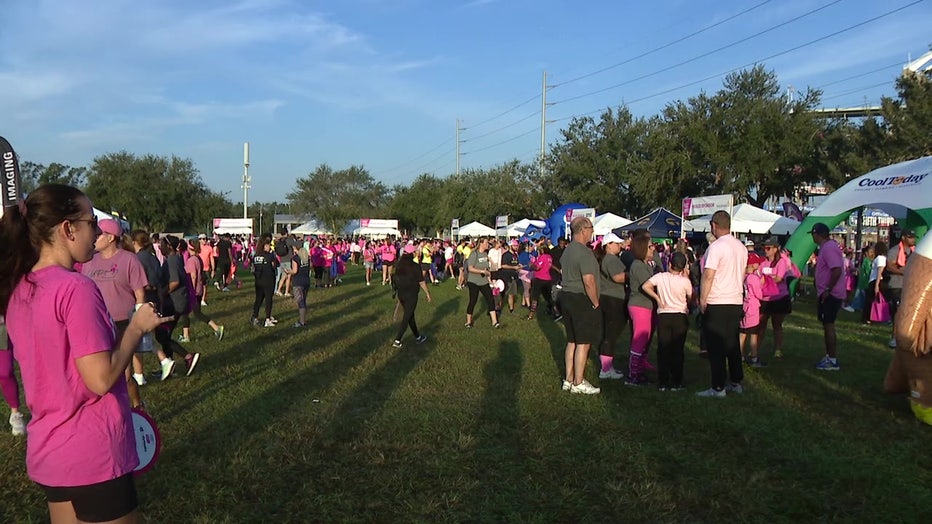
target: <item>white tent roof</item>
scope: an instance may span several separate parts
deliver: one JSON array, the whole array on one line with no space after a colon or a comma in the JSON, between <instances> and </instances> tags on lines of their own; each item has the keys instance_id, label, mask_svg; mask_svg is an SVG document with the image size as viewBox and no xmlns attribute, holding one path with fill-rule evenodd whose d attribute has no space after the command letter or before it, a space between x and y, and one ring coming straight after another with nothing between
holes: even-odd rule
<instances>
[{"instance_id":1,"label":"white tent roof","mask_svg":"<svg viewBox=\"0 0 932 524\"><path fill-rule=\"evenodd\" d=\"M537 227L542 228L546 226L546 222L542 220L535 220L526 218L508 225L504 228L497 229L495 233L497 236L518 237L524 234L525 231L529 226L533 225Z\"/></svg>"},{"instance_id":2,"label":"white tent roof","mask_svg":"<svg viewBox=\"0 0 932 524\"><path fill-rule=\"evenodd\" d=\"M608 234L615 228L622 227L631 223L632 221L626 218L608 212L604 214L596 216L593 221L594 235L601 236Z\"/></svg>"},{"instance_id":3,"label":"white tent roof","mask_svg":"<svg viewBox=\"0 0 932 524\"><path fill-rule=\"evenodd\" d=\"M357 236L369 236L381 238L393 235L397 237L400 236L400 231L394 228L363 227L357 227L352 233Z\"/></svg>"},{"instance_id":4,"label":"white tent roof","mask_svg":"<svg viewBox=\"0 0 932 524\"><path fill-rule=\"evenodd\" d=\"M291 230L291 234L309 235L326 234L330 233L329 229L322 223L316 220L311 220Z\"/></svg>"},{"instance_id":5,"label":"white tent roof","mask_svg":"<svg viewBox=\"0 0 932 524\"><path fill-rule=\"evenodd\" d=\"M475 221L459 228L456 234L459 236L492 236L497 233L494 229L479 222Z\"/></svg>"},{"instance_id":6,"label":"white tent roof","mask_svg":"<svg viewBox=\"0 0 932 524\"><path fill-rule=\"evenodd\" d=\"M731 231L735 233L786 235L793 233L799 225L798 221L755 207L749 204L737 204L733 209L731 220ZM712 214L687 221L684 225L684 231L706 232L710 230L710 222Z\"/></svg>"}]
</instances>

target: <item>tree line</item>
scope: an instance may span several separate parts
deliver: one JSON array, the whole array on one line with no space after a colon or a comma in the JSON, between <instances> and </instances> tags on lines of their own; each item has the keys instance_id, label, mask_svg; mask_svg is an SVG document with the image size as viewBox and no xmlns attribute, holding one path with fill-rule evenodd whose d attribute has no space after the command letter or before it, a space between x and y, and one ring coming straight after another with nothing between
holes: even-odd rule
<instances>
[{"instance_id":1,"label":"tree line","mask_svg":"<svg viewBox=\"0 0 932 524\"><path fill-rule=\"evenodd\" d=\"M266 216L262 229L270 232L273 214L284 213L313 216L336 231L355 218L397 218L402 229L418 234L435 234L449 228L451 218L491 224L497 214L518 218L547 216L557 206L571 201L634 218L660 205L676 211L682 197L731 193L737 201L759 206L772 197L798 197L802 187L819 182L836 189L852 178L884 165L932 154L932 72L905 73L895 81L896 98L883 97L879 115L856 119L826 118L815 110L821 105L821 92L811 88L791 98L783 94L774 72L758 66L726 76L720 90L668 103L658 115L635 117L627 107L608 108L597 118L586 116L573 119L561 132L542 163L525 163L515 160L485 169L469 169L445 177L425 172L409 183L389 187L374 178L363 165L336 170L324 163L296 181L285 202L253 203L248 208L250 217ZM228 195L208 189L191 159L119 152L101 155L88 168L26 162L21 166L26 191L43 183L60 182L82 187L100 209L121 211L136 226L155 231L205 231L214 217L241 217L242 203L232 203Z\"/></svg>"}]
</instances>

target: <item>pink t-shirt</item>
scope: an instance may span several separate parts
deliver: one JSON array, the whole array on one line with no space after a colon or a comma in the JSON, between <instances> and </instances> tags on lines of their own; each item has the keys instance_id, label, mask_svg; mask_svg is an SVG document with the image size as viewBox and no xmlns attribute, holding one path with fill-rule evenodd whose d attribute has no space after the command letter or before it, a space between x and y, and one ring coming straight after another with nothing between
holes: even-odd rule
<instances>
[{"instance_id":1,"label":"pink t-shirt","mask_svg":"<svg viewBox=\"0 0 932 524\"><path fill-rule=\"evenodd\" d=\"M543 281L551 281L552 277L550 271L552 264L552 257L548 254L543 254L536 258L533 264L534 273L533 274L533 278Z\"/></svg>"},{"instance_id":2,"label":"pink t-shirt","mask_svg":"<svg viewBox=\"0 0 932 524\"><path fill-rule=\"evenodd\" d=\"M707 304L712 305L743 305L743 285L748 255L747 249L742 242L733 236L729 234L718 238L711 244L706 252L705 269L715 269L715 276L707 297Z\"/></svg>"},{"instance_id":3,"label":"pink t-shirt","mask_svg":"<svg viewBox=\"0 0 932 524\"><path fill-rule=\"evenodd\" d=\"M100 290L109 313L114 321L122 321L127 320L136 303L134 290L141 290L149 284L144 269L136 255L120 248L111 258L105 258L99 253L95 253L93 259L83 264L81 272L95 282Z\"/></svg>"},{"instance_id":4,"label":"pink t-shirt","mask_svg":"<svg viewBox=\"0 0 932 524\"><path fill-rule=\"evenodd\" d=\"M191 256L184 262L185 271L189 276L193 274L194 275L191 279L195 290L195 295L198 297L202 297L204 293L204 280L202 270L202 262L199 257Z\"/></svg>"},{"instance_id":5,"label":"pink t-shirt","mask_svg":"<svg viewBox=\"0 0 932 524\"><path fill-rule=\"evenodd\" d=\"M757 327L760 322L760 308L762 297L762 290L761 275L757 273L746 274L744 285L745 292L743 306L744 316L740 323L740 327L745 329Z\"/></svg>"},{"instance_id":6,"label":"pink t-shirt","mask_svg":"<svg viewBox=\"0 0 932 524\"><path fill-rule=\"evenodd\" d=\"M763 275L773 277L778 276L782 279L778 282L775 281L779 294L761 298L764 301L774 301L779 300L788 296L789 292L786 280L787 273L789 272L789 263L786 258L779 256L778 261L774 264L768 259L761 263L759 271ZM769 275L765 268L773 268Z\"/></svg>"},{"instance_id":7,"label":"pink t-shirt","mask_svg":"<svg viewBox=\"0 0 932 524\"><path fill-rule=\"evenodd\" d=\"M839 245L833 240L828 240L822 244L819 248L815 274L815 283L818 296L827 290L830 279L831 270L834 268L842 268L842 274L836 282L834 286L830 291L830 296L843 300L847 295L845 288L845 280L843 272L844 264L844 255Z\"/></svg>"},{"instance_id":8,"label":"pink t-shirt","mask_svg":"<svg viewBox=\"0 0 932 524\"><path fill-rule=\"evenodd\" d=\"M385 262L393 262L395 258L395 247L392 245L383 245L379 250L381 255L381 259Z\"/></svg>"},{"instance_id":9,"label":"pink t-shirt","mask_svg":"<svg viewBox=\"0 0 932 524\"><path fill-rule=\"evenodd\" d=\"M202 262L202 268L210 268L213 256L213 249L208 246L202 245L199 254L199 256Z\"/></svg>"},{"instance_id":10,"label":"pink t-shirt","mask_svg":"<svg viewBox=\"0 0 932 524\"><path fill-rule=\"evenodd\" d=\"M98 396L87 388L76 367L76 359L92 354L111 351L114 343L114 330L101 293L93 281L82 275L58 266L52 266L30 273L21 280L11 296L6 319L15 357L21 369L23 388L32 417L28 425L26 464L29 477L36 482L48 486L66 487L93 484L117 478L134 470L138 463L125 380L118 380L108 393Z\"/></svg>"},{"instance_id":11,"label":"pink t-shirt","mask_svg":"<svg viewBox=\"0 0 932 524\"><path fill-rule=\"evenodd\" d=\"M692 292L692 286L689 279L681 274L676 274L668 272L654 274L648 281L654 285L657 295L661 298L664 303L665 307L658 307L657 313L688 313L688 298Z\"/></svg>"}]
</instances>

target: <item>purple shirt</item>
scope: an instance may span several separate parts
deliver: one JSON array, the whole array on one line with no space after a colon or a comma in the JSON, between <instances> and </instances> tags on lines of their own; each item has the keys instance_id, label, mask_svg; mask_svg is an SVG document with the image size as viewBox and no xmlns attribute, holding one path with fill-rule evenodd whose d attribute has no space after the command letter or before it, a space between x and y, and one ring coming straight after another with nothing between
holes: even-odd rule
<instances>
[{"instance_id":1,"label":"purple shirt","mask_svg":"<svg viewBox=\"0 0 932 524\"><path fill-rule=\"evenodd\" d=\"M81 272L95 282L100 290L109 313L114 321L122 321L127 320L136 303L134 290L142 290L149 284L144 268L135 254L119 249L111 258L104 258L100 253L96 253L91 261L83 264Z\"/></svg>"},{"instance_id":2,"label":"purple shirt","mask_svg":"<svg viewBox=\"0 0 932 524\"><path fill-rule=\"evenodd\" d=\"M833 240L828 240L820 246L816 264L815 281L817 296L828 290L832 269L839 268L841 273L833 288L830 291L830 296L843 300L847 295L843 272L844 264L844 255L839 245Z\"/></svg>"}]
</instances>

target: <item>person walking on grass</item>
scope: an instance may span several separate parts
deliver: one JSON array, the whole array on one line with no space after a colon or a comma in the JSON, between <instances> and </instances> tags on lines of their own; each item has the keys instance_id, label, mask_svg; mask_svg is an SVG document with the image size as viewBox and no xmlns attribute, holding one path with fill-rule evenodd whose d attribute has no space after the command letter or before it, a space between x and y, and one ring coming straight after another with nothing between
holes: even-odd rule
<instances>
[{"instance_id":1,"label":"person walking on grass","mask_svg":"<svg viewBox=\"0 0 932 524\"><path fill-rule=\"evenodd\" d=\"M627 310L626 289L627 275L624 265L619 256L625 244L623 240L614 233L610 233L603 238L597 253L597 258L600 262L600 308L602 312L602 324L603 332L599 350L599 356L601 367L599 376L600 380L624 379L626 374L617 368L614 361L617 342L627 323Z\"/></svg>"},{"instance_id":2,"label":"person walking on grass","mask_svg":"<svg viewBox=\"0 0 932 524\"><path fill-rule=\"evenodd\" d=\"M26 201L5 210L0 228L0 315L5 315L11 347L19 365L25 396L32 418L29 424L25 459L28 476L45 492L51 524L94 522L134 523L138 521L138 498L132 471L139 465L124 372L144 336L164 321L151 304L143 304L134 314L119 340L100 291L93 281L73 269L75 264L88 262L94 254L95 239L101 234L90 200L77 188L50 183L32 191Z\"/></svg>"},{"instance_id":3,"label":"person walking on grass","mask_svg":"<svg viewBox=\"0 0 932 524\"><path fill-rule=\"evenodd\" d=\"M372 273L375 266L376 252L375 247L375 243L371 241L365 243L362 250L363 265L365 269L366 286L371 286Z\"/></svg>"},{"instance_id":4,"label":"person walking on grass","mask_svg":"<svg viewBox=\"0 0 932 524\"><path fill-rule=\"evenodd\" d=\"M307 295L310 285L310 257L308 251L299 243L293 244L293 252L290 262L292 281L292 286L294 298L299 314L299 320L294 325L295 328L302 328L306 326L307 318Z\"/></svg>"},{"instance_id":5,"label":"person walking on grass","mask_svg":"<svg viewBox=\"0 0 932 524\"><path fill-rule=\"evenodd\" d=\"M689 323L688 317L689 305L693 298L692 284L688 276L687 259L684 253L675 252L670 255L667 272L653 275L641 287L645 294L652 298L657 305L658 369L659 391L680 391L684 390L683 381L684 349Z\"/></svg>"},{"instance_id":6,"label":"person walking on grass","mask_svg":"<svg viewBox=\"0 0 932 524\"><path fill-rule=\"evenodd\" d=\"M198 238L200 249L196 255L201 259L202 275L202 279L205 284L204 292L202 296L200 306L205 307L208 305L206 301L207 297L207 292L209 287L210 277L215 271L214 263L213 250L209 243L206 234L200 234Z\"/></svg>"},{"instance_id":7,"label":"person walking on grass","mask_svg":"<svg viewBox=\"0 0 932 524\"><path fill-rule=\"evenodd\" d=\"M259 311L264 302L265 312L263 327L268 328L272 327L278 322L272 315L272 305L277 267L279 264L276 255L270 251L270 240L263 236L258 242L256 252L252 260L252 264L255 281L255 298L252 312L251 323L255 326L259 326Z\"/></svg>"},{"instance_id":8,"label":"person walking on grass","mask_svg":"<svg viewBox=\"0 0 932 524\"><path fill-rule=\"evenodd\" d=\"M599 264L588 244L593 236L593 226L589 219L584 217L575 217L570 224L572 239L561 256L563 290L560 295L560 310L564 316L564 323L567 339L564 358L566 371L562 388L576 394L599 394L601 389L591 385L585 378L585 370L591 345L598 342L602 335L602 313L599 309L600 299Z\"/></svg>"},{"instance_id":9,"label":"person walking on grass","mask_svg":"<svg viewBox=\"0 0 932 524\"><path fill-rule=\"evenodd\" d=\"M148 282L144 269L136 256L122 248L122 227L116 220L107 219L97 222L101 232L94 243L96 252L91 260L83 264L81 272L95 282L100 290L109 314L114 323L117 339L121 338L129 324L129 318L136 305L144 303L144 289ZM127 387L132 408L142 405L138 384L132 377L132 369L128 366L126 370Z\"/></svg>"},{"instance_id":10,"label":"person walking on grass","mask_svg":"<svg viewBox=\"0 0 932 524\"><path fill-rule=\"evenodd\" d=\"M760 312L760 323L758 343L762 344L766 334L768 321L772 323L774 343L773 358L778 359L783 358L783 342L784 338L783 323L787 315L792 312L792 303L786 279L791 275L790 260L782 255L780 245L776 237L771 237L763 242L765 258L760 262L759 271L762 277ZM751 357L757 357L756 351Z\"/></svg>"},{"instance_id":11,"label":"person walking on grass","mask_svg":"<svg viewBox=\"0 0 932 524\"><path fill-rule=\"evenodd\" d=\"M473 312L480 293L482 294L486 304L493 328L499 328L500 324L495 308L491 287L491 273L488 252L490 243L488 238L481 238L475 250L470 253L465 264L468 275L466 281L469 292L469 300L467 306L465 327L473 328Z\"/></svg>"},{"instance_id":12,"label":"person walking on grass","mask_svg":"<svg viewBox=\"0 0 932 524\"><path fill-rule=\"evenodd\" d=\"M814 224L810 232L814 241L819 247L818 255L815 269L815 285L818 302L817 311L817 318L822 323L826 355L815 365L816 369L826 371L839 371L840 367L837 360L837 339L835 325L836 320L843 301L847 295L843 273L844 263L844 255L841 248L836 241L830 238L830 230L826 224L820 222Z\"/></svg>"},{"instance_id":13,"label":"person walking on grass","mask_svg":"<svg viewBox=\"0 0 932 524\"><path fill-rule=\"evenodd\" d=\"M174 357L175 353L183 355L186 368L186 375L190 377L199 362L200 353L191 353L173 339L173 333L181 316L190 312L192 304L186 279L186 274L182 257L178 250L181 244L181 239L172 235L168 235L160 240L160 249L165 258L161 272L163 280L159 291L160 297L160 311L162 316L170 319L154 332L155 338L162 348L157 353L162 367L161 380L165 380L173 373L175 365Z\"/></svg>"},{"instance_id":14,"label":"person walking on grass","mask_svg":"<svg viewBox=\"0 0 932 524\"><path fill-rule=\"evenodd\" d=\"M217 253L214 273L215 279L215 286L218 290L226 292L230 291L229 286L231 280L229 275L234 269L231 237L228 233L224 233L220 238L215 247Z\"/></svg>"},{"instance_id":15,"label":"person walking on grass","mask_svg":"<svg viewBox=\"0 0 932 524\"><path fill-rule=\"evenodd\" d=\"M712 216L711 227L715 240L707 249L700 289L700 308L703 313L702 327L707 348L711 374L711 388L697 393L697 396L722 398L726 396L726 367L727 363L728 392L743 393L743 376L742 361L739 346L739 325L743 310L743 291L748 253L745 245L731 234L731 217L726 211L717 211Z\"/></svg>"},{"instance_id":16,"label":"person walking on grass","mask_svg":"<svg viewBox=\"0 0 932 524\"><path fill-rule=\"evenodd\" d=\"M394 273L394 285L396 289L398 301L402 309L403 313L396 336L392 344L395 348L403 347L402 339L406 330L410 328L416 343L420 344L426 341L427 337L418 330L415 315L420 290L424 291L427 301L431 303L431 297L429 289L424 278L424 274L419 265L414 261L414 257L420 248L412 244L408 244L403 248L403 253L397 262Z\"/></svg>"},{"instance_id":17,"label":"person walking on grass","mask_svg":"<svg viewBox=\"0 0 932 524\"><path fill-rule=\"evenodd\" d=\"M538 256L531 262L531 269L533 272L533 276L531 280L530 301L530 310L527 320L534 319L537 311L540 299L542 295L547 303L547 314L553 316L557 313L553 302L553 282L551 270L553 266L552 256L549 253L549 248L542 245L538 252Z\"/></svg>"},{"instance_id":18,"label":"person walking on grass","mask_svg":"<svg viewBox=\"0 0 932 524\"><path fill-rule=\"evenodd\" d=\"M886 255L887 251L887 246L885 242L879 240L873 248L875 255L871 262L871 266L868 275L868 283L865 290L864 306L862 310L861 320L865 324L870 324L871 306L878 295L882 294L881 282L883 281L883 274L886 269L887 261Z\"/></svg>"},{"instance_id":19,"label":"person walking on grass","mask_svg":"<svg viewBox=\"0 0 932 524\"><path fill-rule=\"evenodd\" d=\"M179 322L182 328L181 342L190 342L190 315L210 326L218 340L222 340L225 328L204 314L201 308L204 302L203 298L207 285L203 277L204 273L202 269L202 259L198 256L201 251L200 241L194 238L188 245L182 240L178 249L185 250L190 254L185 262L185 271L190 279L195 296L191 304L191 312L180 317Z\"/></svg>"},{"instance_id":20,"label":"person walking on grass","mask_svg":"<svg viewBox=\"0 0 932 524\"><path fill-rule=\"evenodd\" d=\"M11 410L9 419L12 435L17 436L25 435L26 427L24 415L20 412L19 389L19 384L14 372L13 355L12 350L9 346L9 342L4 317L0 314L0 392Z\"/></svg>"}]
</instances>

